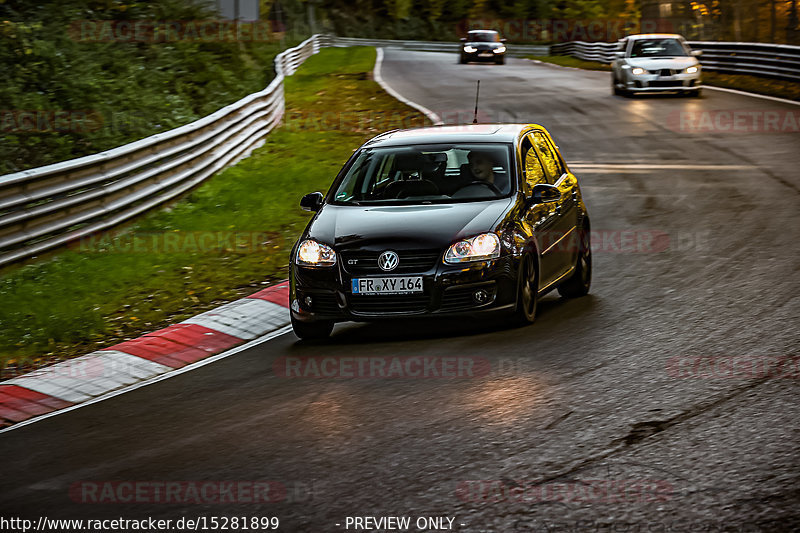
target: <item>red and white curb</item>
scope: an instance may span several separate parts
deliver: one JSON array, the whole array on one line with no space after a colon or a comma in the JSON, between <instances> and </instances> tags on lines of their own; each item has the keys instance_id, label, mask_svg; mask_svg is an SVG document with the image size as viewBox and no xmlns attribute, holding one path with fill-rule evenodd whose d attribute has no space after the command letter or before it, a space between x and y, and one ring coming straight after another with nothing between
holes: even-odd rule
<instances>
[{"instance_id":1,"label":"red and white curb","mask_svg":"<svg viewBox=\"0 0 800 533\"><path fill-rule=\"evenodd\" d=\"M282 328L289 324L289 282L282 282L240 300L235 301L168 327L90 354L46 367L16 378L0 382L0 428L26 421L86 402L146 380L168 373L226 351L236 346Z\"/></svg>"}]
</instances>

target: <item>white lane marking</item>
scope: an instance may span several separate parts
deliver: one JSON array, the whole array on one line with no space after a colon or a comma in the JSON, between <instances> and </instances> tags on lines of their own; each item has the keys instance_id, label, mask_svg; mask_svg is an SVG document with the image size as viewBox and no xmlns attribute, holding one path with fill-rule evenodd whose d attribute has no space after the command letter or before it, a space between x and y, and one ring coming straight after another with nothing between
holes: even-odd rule
<instances>
[{"instance_id":1,"label":"white lane marking","mask_svg":"<svg viewBox=\"0 0 800 533\"><path fill-rule=\"evenodd\" d=\"M683 164L652 164L630 163L615 164L597 163L572 163L567 165L571 168L599 171L607 170L612 171L641 170L751 170L757 167L753 165L723 165Z\"/></svg>"},{"instance_id":2,"label":"white lane marking","mask_svg":"<svg viewBox=\"0 0 800 533\"><path fill-rule=\"evenodd\" d=\"M269 333L262 337L258 338L219 354L201 360L181 368L155 376L145 381L141 381L127 387L110 392L87 401L64 409L58 410L21 422L0 430L0 434L31 424L109 399L117 396L176 376L196 369L219 360L223 359L268 341L292 331L291 326L286 326L281 329Z\"/></svg>"},{"instance_id":3,"label":"white lane marking","mask_svg":"<svg viewBox=\"0 0 800 533\"><path fill-rule=\"evenodd\" d=\"M705 85L702 86L706 89L737 94L757 98L769 100L792 105L800 105L800 102L777 97L748 92L734 89Z\"/></svg>"},{"instance_id":4,"label":"white lane marking","mask_svg":"<svg viewBox=\"0 0 800 533\"><path fill-rule=\"evenodd\" d=\"M389 94L401 102L423 113L432 121L434 125L440 125L444 124L441 118L435 113L426 107L410 100L404 97L388 85L382 77L380 73L384 55L383 48L377 48L376 62L373 73L373 79Z\"/></svg>"}]
</instances>

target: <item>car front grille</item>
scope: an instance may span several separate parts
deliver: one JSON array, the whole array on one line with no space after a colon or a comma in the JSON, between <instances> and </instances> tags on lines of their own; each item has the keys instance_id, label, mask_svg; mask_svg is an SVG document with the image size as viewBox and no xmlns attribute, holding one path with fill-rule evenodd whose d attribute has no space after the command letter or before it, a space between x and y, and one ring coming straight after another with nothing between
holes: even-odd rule
<instances>
[{"instance_id":1,"label":"car front grille","mask_svg":"<svg viewBox=\"0 0 800 533\"><path fill-rule=\"evenodd\" d=\"M659 71L659 75L662 76L671 76L676 74L676 71L669 69L662 69Z\"/></svg>"},{"instance_id":2,"label":"car front grille","mask_svg":"<svg viewBox=\"0 0 800 533\"><path fill-rule=\"evenodd\" d=\"M398 266L394 270L387 272L380 269L378 265L378 258L381 252L341 252L343 267L349 273L355 275L362 275L381 274L388 275L414 273L426 272L435 266L441 254L440 250L410 250L406 251L397 251L399 258Z\"/></svg>"},{"instance_id":3,"label":"car front grille","mask_svg":"<svg viewBox=\"0 0 800 533\"><path fill-rule=\"evenodd\" d=\"M406 313L421 312L427 310L430 300L430 296L424 294L420 295L383 295L361 296L352 296L350 299L350 308L352 312L369 314L376 313Z\"/></svg>"}]
</instances>

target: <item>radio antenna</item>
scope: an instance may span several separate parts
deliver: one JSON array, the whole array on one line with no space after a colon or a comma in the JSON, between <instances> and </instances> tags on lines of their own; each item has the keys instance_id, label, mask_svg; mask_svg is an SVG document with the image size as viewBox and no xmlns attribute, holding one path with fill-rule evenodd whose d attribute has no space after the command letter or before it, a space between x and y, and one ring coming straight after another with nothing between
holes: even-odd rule
<instances>
[{"instance_id":1,"label":"radio antenna","mask_svg":"<svg viewBox=\"0 0 800 533\"><path fill-rule=\"evenodd\" d=\"M477 83L477 87L475 104L474 115L473 124L477 124L478 122L478 106L480 87L480 80L478 80Z\"/></svg>"}]
</instances>

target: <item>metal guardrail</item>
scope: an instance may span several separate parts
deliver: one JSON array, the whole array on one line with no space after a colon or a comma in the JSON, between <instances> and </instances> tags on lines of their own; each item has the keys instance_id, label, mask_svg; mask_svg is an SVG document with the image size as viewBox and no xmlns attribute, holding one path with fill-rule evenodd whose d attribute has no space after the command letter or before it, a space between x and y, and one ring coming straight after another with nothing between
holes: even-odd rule
<instances>
[{"instance_id":1,"label":"metal guardrail","mask_svg":"<svg viewBox=\"0 0 800 533\"><path fill-rule=\"evenodd\" d=\"M701 50L703 54L700 59L704 70L730 74L745 74L796 82L800 81L800 46L758 43L720 42L710 41L692 41L688 43L694 50ZM569 55L580 59L605 63L611 63L614 58L614 53L617 49L617 43L589 42L575 41L550 46L550 55Z\"/></svg>"},{"instance_id":2,"label":"metal guardrail","mask_svg":"<svg viewBox=\"0 0 800 533\"><path fill-rule=\"evenodd\" d=\"M300 64L318 51L323 37L316 35L278 55L275 60L276 76L267 87L190 124L97 154L16 173L0 176L0 266L32 256L114 226L182 194L220 170L247 156L280 121L284 113L283 79L295 72Z\"/></svg>"},{"instance_id":3,"label":"metal guardrail","mask_svg":"<svg viewBox=\"0 0 800 533\"><path fill-rule=\"evenodd\" d=\"M578 58L583 60L599 62L608 64L612 62L614 58L614 53L618 47L617 43L593 42L573 41L569 42L556 44L549 47L549 55L566 55Z\"/></svg>"},{"instance_id":4,"label":"metal guardrail","mask_svg":"<svg viewBox=\"0 0 800 533\"><path fill-rule=\"evenodd\" d=\"M339 47L348 46L369 46L402 49L412 51L443 52L457 54L460 50L461 42L415 41L338 37L328 36L330 45ZM522 57L534 55L549 55L549 47L545 45L518 45L508 43L507 48L507 55L515 57Z\"/></svg>"},{"instance_id":5,"label":"metal guardrail","mask_svg":"<svg viewBox=\"0 0 800 533\"><path fill-rule=\"evenodd\" d=\"M689 45L694 49L704 51L700 59L704 70L733 74L746 74L796 82L800 82L800 46L757 43L691 41Z\"/></svg>"}]
</instances>

